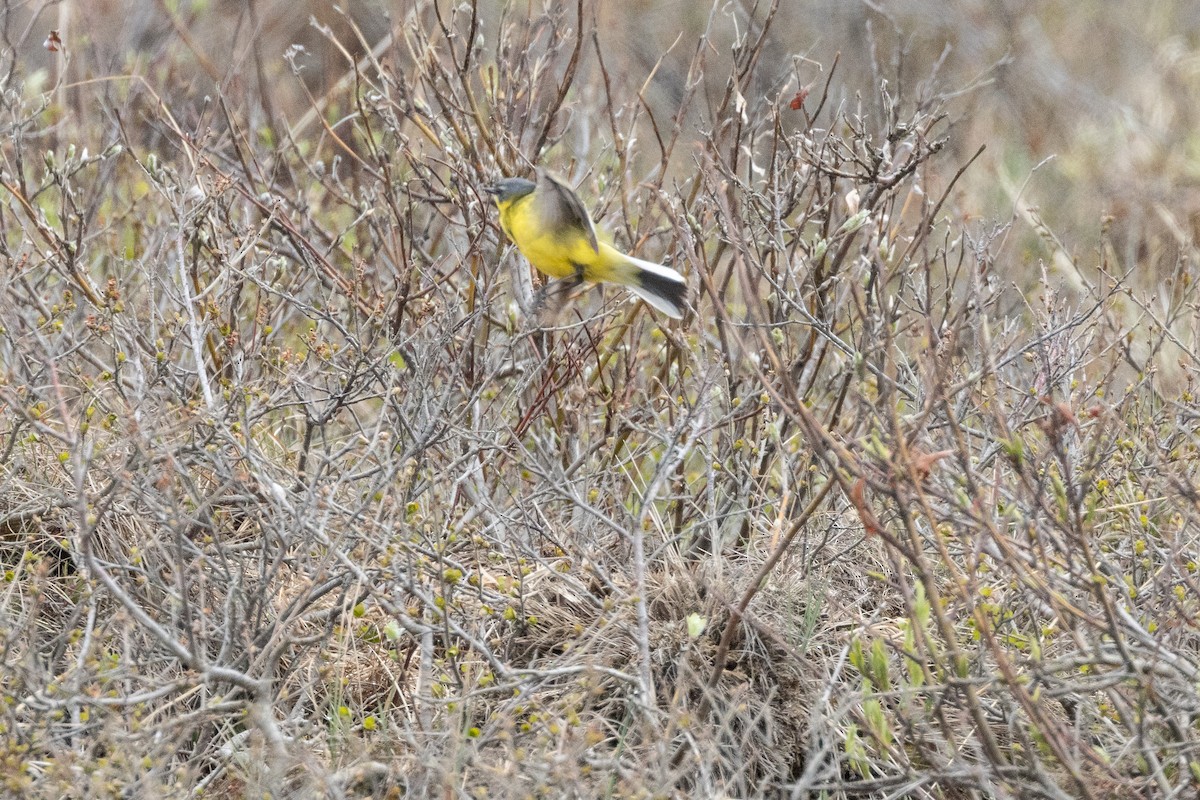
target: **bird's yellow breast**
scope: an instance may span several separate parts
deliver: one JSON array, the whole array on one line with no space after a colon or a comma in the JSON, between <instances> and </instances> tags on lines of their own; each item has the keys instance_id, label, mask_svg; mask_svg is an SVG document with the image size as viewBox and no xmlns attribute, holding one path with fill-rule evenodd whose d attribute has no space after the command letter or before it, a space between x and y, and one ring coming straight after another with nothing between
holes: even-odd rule
<instances>
[{"instance_id":1,"label":"bird's yellow breast","mask_svg":"<svg viewBox=\"0 0 1200 800\"><path fill-rule=\"evenodd\" d=\"M537 269L556 278L570 277L582 271L585 280L603 280L605 275L597 275L597 270L603 272L603 258L591 245L584 231L571 228L551 228L543 224L536 211L531 194L500 204L500 221L505 232L529 262Z\"/></svg>"}]
</instances>

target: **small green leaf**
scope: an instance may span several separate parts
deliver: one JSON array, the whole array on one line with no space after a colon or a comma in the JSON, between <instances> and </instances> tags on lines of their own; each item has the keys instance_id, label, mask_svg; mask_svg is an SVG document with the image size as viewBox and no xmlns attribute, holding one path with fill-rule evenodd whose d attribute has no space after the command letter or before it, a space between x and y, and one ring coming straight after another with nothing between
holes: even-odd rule
<instances>
[{"instance_id":1,"label":"small green leaf","mask_svg":"<svg viewBox=\"0 0 1200 800\"><path fill-rule=\"evenodd\" d=\"M863 709L864 717L870 729L884 747L890 746L893 738L885 717L882 705L878 699L864 700Z\"/></svg>"},{"instance_id":2,"label":"small green leaf","mask_svg":"<svg viewBox=\"0 0 1200 800\"><path fill-rule=\"evenodd\" d=\"M872 644L870 670L872 680L881 691L887 691L891 688L888 670L888 661L882 640L877 640Z\"/></svg>"},{"instance_id":3,"label":"small green leaf","mask_svg":"<svg viewBox=\"0 0 1200 800\"><path fill-rule=\"evenodd\" d=\"M870 762L867 757L865 748L858 736L857 726L851 722L847 730L843 747L851 766L865 779L870 779Z\"/></svg>"}]
</instances>

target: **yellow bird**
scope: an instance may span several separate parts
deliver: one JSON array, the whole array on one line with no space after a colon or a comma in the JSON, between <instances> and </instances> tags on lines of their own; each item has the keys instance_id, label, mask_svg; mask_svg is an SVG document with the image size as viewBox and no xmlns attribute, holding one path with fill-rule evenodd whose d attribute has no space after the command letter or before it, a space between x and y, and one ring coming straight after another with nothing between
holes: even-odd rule
<instances>
[{"instance_id":1,"label":"yellow bird","mask_svg":"<svg viewBox=\"0 0 1200 800\"><path fill-rule=\"evenodd\" d=\"M538 169L538 182L509 176L484 189L494 196L499 210L501 226L523 255L535 268L555 278L568 278L574 281L609 282L624 286L653 307L672 318L681 319L686 308L687 290L685 279L674 269L623 254L605 242L598 240L593 222L576 193L564 183L546 171Z\"/></svg>"}]
</instances>

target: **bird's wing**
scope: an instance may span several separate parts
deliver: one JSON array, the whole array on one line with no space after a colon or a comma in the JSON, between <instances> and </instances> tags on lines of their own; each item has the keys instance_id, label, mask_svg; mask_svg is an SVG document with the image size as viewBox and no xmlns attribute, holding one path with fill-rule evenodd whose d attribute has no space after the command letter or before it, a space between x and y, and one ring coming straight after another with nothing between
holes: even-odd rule
<instances>
[{"instance_id":1,"label":"bird's wing","mask_svg":"<svg viewBox=\"0 0 1200 800\"><path fill-rule=\"evenodd\" d=\"M582 229L591 248L599 253L599 246L593 222L578 196L569 186L545 170L539 170L544 190L547 194L546 202L544 207L548 217L553 217L553 223L558 226Z\"/></svg>"}]
</instances>

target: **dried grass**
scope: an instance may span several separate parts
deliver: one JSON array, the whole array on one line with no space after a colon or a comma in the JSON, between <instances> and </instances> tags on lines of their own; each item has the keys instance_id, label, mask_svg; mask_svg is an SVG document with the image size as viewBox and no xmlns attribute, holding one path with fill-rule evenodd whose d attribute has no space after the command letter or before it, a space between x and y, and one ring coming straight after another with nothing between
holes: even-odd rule
<instances>
[{"instance_id":1,"label":"dried grass","mask_svg":"<svg viewBox=\"0 0 1200 800\"><path fill-rule=\"evenodd\" d=\"M196 8L161 9L160 47L116 80L78 80L125 44L98 27L92 52L69 33L51 72L6 82L0 199L0 555L6 575L0 610L0 786L15 796L550 797L1183 797L1200 783L1197 475L1195 198L1177 154L1197 74L1183 39L1160 47L1165 78L1139 101L1157 109L1116 154L1102 99L1038 72L1038 31L963 21L964 8L825 9L862 57L795 59L795 8L724 8L669 19L683 37L660 59L651 25L624 51L607 37L630 20L587 5L547 10L413 2L391 22L360 9L275 60L293 31L267 2L237 31L207 29ZM611 289L588 290L548 315L528 315L536 285L501 236L481 184L539 162L567 174L623 248L672 263L690 278L695 316L670 325ZM1124 36L1103 27L1113 64L1127 64L1172 12L1162 7ZM1014 54L990 70L941 49L936 31L956 29L983 51ZM214 41L227 41L255 74L200 94L225 69ZM1067 171L1081 177L1079 202L1033 203ZM1079 131L1033 124L1054 103L1077 110ZM1067 147L1066 167L1036 164L1049 146ZM7 11L0 24L14 38L26 23ZM1067 41L1047 11L1042 31Z\"/></svg>"}]
</instances>

